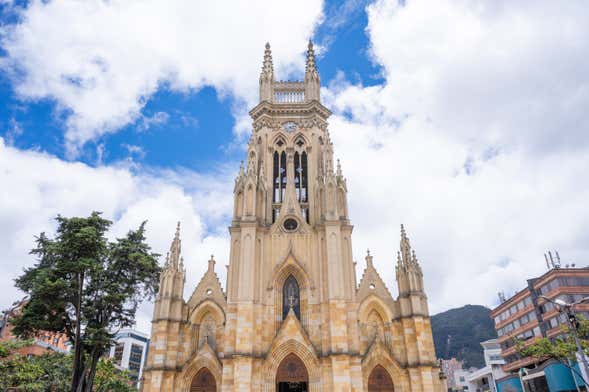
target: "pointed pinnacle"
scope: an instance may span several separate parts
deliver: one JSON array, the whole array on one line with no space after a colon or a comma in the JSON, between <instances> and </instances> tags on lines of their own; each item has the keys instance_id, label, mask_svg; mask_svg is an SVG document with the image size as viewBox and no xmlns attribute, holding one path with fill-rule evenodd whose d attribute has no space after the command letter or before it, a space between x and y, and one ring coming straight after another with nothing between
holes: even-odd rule
<instances>
[{"instance_id":1,"label":"pointed pinnacle","mask_svg":"<svg viewBox=\"0 0 589 392\"><path fill-rule=\"evenodd\" d=\"M406 234L405 229L403 224L401 224L401 236L402 238L406 238Z\"/></svg>"},{"instance_id":2,"label":"pointed pinnacle","mask_svg":"<svg viewBox=\"0 0 589 392\"><path fill-rule=\"evenodd\" d=\"M180 234L180 226L181 224L179 220L177 223L177 225L175 235L175 239L179 238Z\"/></svg>"},{"instance_id":3,"label":"pointed pinnacle","mask_svg":"<svg viewBox=\"0 0 589 392\"><path fill-rule=\"evenodd\" d=\"M317 72L316 67L315 60L315 56L312 42L309 39L306 62L306 73L312 72L315 73Z\"/></svg>"},{"instance_id":4,"label":"pointed pinnacle","mask_svg":"<svg viewBox=\"0 0 589 392\"><path fill-rule=\"evenodd\" d=\"M271 49L270 50L270 45L267 41L265 47L261 77L273 79L273 65Z\"/></svg>"},{"instance_id":5,"label":"pointed pinnacle","mask_svg":"<svg viewBox=\"0 0 589 392\"><path fill-rule=\"evenodd\" d=\"M365 258L367 267L373 266L372 265L373 257L371 256L370 251L371 250L367 249L367 256Z\"/></svg>"},{"instance_id":6,"label":"pointed pinnacle","mask_svg":"<svg viewBox=\"0 0 589 392\"><path fill-rule=\"evenodd\" d=\"M210 271L214 270L214 267L216 262L214 258L214 255L211 254L211 256L208 262L208 267Z\"/></svg>"}]
</instances>

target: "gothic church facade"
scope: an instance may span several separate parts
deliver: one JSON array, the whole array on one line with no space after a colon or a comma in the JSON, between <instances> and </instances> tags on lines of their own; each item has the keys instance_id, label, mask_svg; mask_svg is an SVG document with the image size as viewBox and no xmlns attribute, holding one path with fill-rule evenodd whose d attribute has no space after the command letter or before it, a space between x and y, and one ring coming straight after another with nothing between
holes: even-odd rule
<instances>
[{"instance_id":1,"label":"gothic church facade","mask_svg":"<svg viewBox=\"0 0 589 392\"><path fill-rule=\"evenodd\" d=\"M354 391L445 392L445 381L436 361L422 271L405 232L402 227L396 270L398 297L394 299L374 267L370 253L366 258L366 269L357 283L351 243L352 227L348 214L347 185L339 163L334 165L333 147L327 127L330 112L320 101L320 81L312 45L309 43L304 80L299 82L275 81L270 46L266 47L260 81L260 103L250 111L254 130L247 148L247 166L241 167L235 182L233 219L229 228L231 245L225 292L215 272L215 261L211 256L207 270L189 299L183 299L185 278L178 227L167 259L154 309L151 340L142 387L144 392L167 391L280 391Z\"/></svg>"}]
</instances>

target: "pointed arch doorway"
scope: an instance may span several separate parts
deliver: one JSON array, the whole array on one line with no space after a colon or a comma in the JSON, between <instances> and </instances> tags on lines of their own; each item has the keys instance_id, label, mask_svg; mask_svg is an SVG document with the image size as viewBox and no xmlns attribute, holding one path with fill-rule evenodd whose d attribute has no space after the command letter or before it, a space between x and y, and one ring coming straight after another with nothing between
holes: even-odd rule
<instances>
[{"instance_id":1,"label":"pointed arch doorway","mask_svg":"<svg viewBox=\"0 0 589 392\"><path fill-rule=\"evenodd\" d=\"M368 381L368 392L394 392L394 388L392 380L389 374L382 366L378 365L372 371L369 376Z\"/></svg>"},{"instance_id":2,"label":"pointed arch doorway","mask_svg":"<svg viewBox=\"0 0 589 392\"><path fill-rule=\"evenodd\" d=\"M288 354L282 361L278 368L276 376L276 392L308 392L308 373L304 364L298 356L294 354Z\"/></svg>"},{"instance_id":3,"label":"pointed arch doorway","mask_svg":"<svg viewBox=\"0 0 589 392\"><path fill-rule=\"evenodd\" d=\"M216 382L214 377L210 371L206 368L201 368L198 372L194 377L191 384L190 388L190 392L216 392Z\"/></svg>"}]
</instances>

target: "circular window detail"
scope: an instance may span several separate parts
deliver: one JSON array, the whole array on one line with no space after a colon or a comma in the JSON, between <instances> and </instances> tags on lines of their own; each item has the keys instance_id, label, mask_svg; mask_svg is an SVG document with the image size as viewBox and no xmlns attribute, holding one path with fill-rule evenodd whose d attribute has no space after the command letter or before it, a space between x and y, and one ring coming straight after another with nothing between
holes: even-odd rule
<instances>
[{"instance_id":1,"label":"circular window detail","mask_svg":"<svg viewBox=\"0 0 589 392\"><path fill-rule=\"evenodd\" d=\"M374 283L370 283L369 287L371 291L372 290L375 290L376 287Z\"/></svg>"},{"instance_id":2,"label":"circular window detail","mask_svg":"<svg viewBox=\"0 0 589 392\"><path fill-rule=\"evenodd\" d=\"M284 221L283 226L286 231L293 231L297 229L298 225L298 221L292 218L289 218Z\"/></svg>"},{"instance_id":3,"label":"circular window detail","mask_svg":"<svg viewBox=\"0 0 589 392\"><path fill-rule=\"evenodd\" d=\"M206 294L207 296L211 296L213 293L212 288L211 290L210 288L206 290Z\"/></svg>"}]
</instances>

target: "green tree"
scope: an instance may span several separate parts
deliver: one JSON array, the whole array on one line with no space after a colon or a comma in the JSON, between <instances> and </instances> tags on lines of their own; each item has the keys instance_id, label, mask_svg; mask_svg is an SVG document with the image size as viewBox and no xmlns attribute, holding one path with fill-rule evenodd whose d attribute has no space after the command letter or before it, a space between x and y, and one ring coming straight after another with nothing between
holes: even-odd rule
<instances>
[{"instance_id":1,"label":"green tree","mask_svg":"<svg viewBox=\"0 0 589 392\"><path fill-rule=\"evenodd\" d=\"M14 332L21 337L29 337L42 330L66 333L73 346L71 392L91 392L101 354L112 345L114 336L113 331L133 325L137 307L142 300L151 298L156 294L160 271L157 261L158 254L153 253L145 241L145 221L138 229L129 231L125 237L110 241L105 237L112 222L101 217L100 213L94 212L88 217L56 217L58 225L55 238L50 238L43 232L36 239L36 247L30 252L38 259L34 266L25 270L23 275L16 279L16 286L28 294L29 299L21 314L13 320Z\"/></svg>"},{"instance_id":2,"label":"green tree","mask_svg":"<svg viewBox=\"0 0 589 392\"><path fill-rule=\"evenodd\" d=\"M48 352L42 355L29 357L19 354L17 349L30 345L33 341L10 341L8 342L0 342L0 390L6 390L9 388L16 388L23 391L40 392L50 392L67 390L70 382L71 370L71 355L52 352Z\"/></svg>"},{"instance_id":3,"label":"green tree","mask_svg":"<svg viewBox=\"0 0 589 392\"><path fill-rule=\"evenodd\" d=\"M575 331L571 331L569 326L562 325L562 334L553 339L545 338L541 338L528 345L523 340L515 340L516 351L523 357L532 357L541 360L553 359L568 367L572 371L587 384L580 373L571 365L577 361L577 347L575 342L574 333L579 337L579 341L585 355L589 355L589 321L578 315L576 317L576 327Z\"/></svg>"},{"instance_id":4,"label":"green tree","mask_svg":"<svg viewBox=\"0 0 589 392\"><path fill-rule=\"evenodd\" d=\"M0 343L0 390L4 391L10 388L30 392L60 392L68 389L71 381L72 365L72 355L49 351L42 355L29 357L18 354L18 349L30 345L33 341L9 341ZM118 370L110 359L101 358L98 362L93 392L136 392L132 385L127 372Z\"/></svg>"},{"instance_id":5,"label":"green tree","mask_svg":"<svg viewBox=\"0 0 589 392\"><path fill-rule=\"evenodd\" d=\"M131 386L128 371L121 371L116 368L112 360L108 359L101 359L98 364L96 374L94 392L136 392L135 388Z\"/></svg>"}]
</instances>

